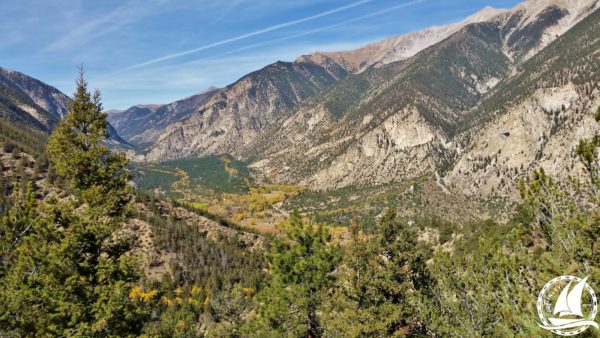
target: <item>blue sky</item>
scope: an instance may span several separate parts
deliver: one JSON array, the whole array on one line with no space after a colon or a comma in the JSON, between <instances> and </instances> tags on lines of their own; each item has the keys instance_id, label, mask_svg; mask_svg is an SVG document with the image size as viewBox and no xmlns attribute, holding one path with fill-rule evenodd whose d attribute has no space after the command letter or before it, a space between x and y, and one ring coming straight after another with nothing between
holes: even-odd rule
<instances>
[{"instance_id":1,"label":"blue sky","mask_svg":"<svg viewBox=\"0 0 600 338\"><path fill-rule=\"evenodd\" d=\"M0 66L20 71L52 85L69 95L73 92L77 65L83 64L91 86L102 91L105 108L124 108L141 103L168 103L196 93L210 86L225 86L246 74L278 60L291 61L300 55L315 51L328 51L353 49L370 42L435 25L440 25L458 21L486 6L501 8L514 7L518 0L293 0L101 0L5 0L0 2Z\"/></svg>"}]
</instances>

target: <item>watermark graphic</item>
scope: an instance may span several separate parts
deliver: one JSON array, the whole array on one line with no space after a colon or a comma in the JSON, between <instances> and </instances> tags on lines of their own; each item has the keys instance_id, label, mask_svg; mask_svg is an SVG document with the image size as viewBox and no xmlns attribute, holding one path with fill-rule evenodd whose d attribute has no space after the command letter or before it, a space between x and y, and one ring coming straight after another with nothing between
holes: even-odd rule
<instances>
[{"instance_id":1,"label":"watermark graphic","mask_svg":"<svg viewBox=\"0 0 600 338\"><path fill-rule=\"evenodd\" d=\"M549 281L543 288L538 296L537 305L538 314L540 321L539 326L558 335L565 336L571 336L579 334L587 330L590 326L598 329L599 325L594 321L598 308L597 298L594 291L587 282L589 276L582 279L574 276L560 276Z\"/></svg>"}]
</instances>

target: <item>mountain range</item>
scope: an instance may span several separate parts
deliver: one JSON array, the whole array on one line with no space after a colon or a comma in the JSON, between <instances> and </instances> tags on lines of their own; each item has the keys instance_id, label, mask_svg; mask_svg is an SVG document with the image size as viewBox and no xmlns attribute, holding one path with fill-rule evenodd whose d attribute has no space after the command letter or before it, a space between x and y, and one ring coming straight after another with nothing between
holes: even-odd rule
<instances>
[{"instance_id":1,"label":"mountain range","mask_svg":"<svg viewBox=\"0 0 600 338\"><path fill-rule=\"evenodd\" d=\"M352 51L320 52L300 56L293 62L277 62L244 76L234 83L223 88L212 88L170 104L140 104L123 111L108 111L108 119L113 127L111 144L126 150L133 161L154 162L212 155L229 154L247 163L260 174L275 182L301 185L316 190L337 189L352 186L372 186L430 176L445 192L470 196L518 198L515 181L541 166L557 176L571 175L578 165L572 150L579 139L595 133L592 111L600 104L600 14L598 0L528 0L510 9L486 8L460 22L389 38ZM0 68L0 109L3 119L48 133L66 112L69 98L54 88L20 73Z\"/></svg>"},{"instance_id":2,"label":"mountain range","mask_svg":"<svg viewBox=\"0 0 600 338\"><path fill-rule=\"evenodd\" d=\"M598 104L599 24L598 1L530 0L509 9L486 8L461 22L394 37L355 50L342 52L319 52L300 56L293 62L277 62L245 76L225 88L215 89L171 104L159 106L137 106L109 117L121 135L139 148L133 159L152 162L227 153L249 163L253 168L276 181L303 185L315 189L332 189L355 185L374 185L432 175L445 188L470 195L516 197L515 178L524 177L535 167L544 166L557 175L566 175L575 164L572 148L577 140L594 132L591 111ZM123 123L132 120L141 122L133 124Z\"/></svg>"}]
</instances>

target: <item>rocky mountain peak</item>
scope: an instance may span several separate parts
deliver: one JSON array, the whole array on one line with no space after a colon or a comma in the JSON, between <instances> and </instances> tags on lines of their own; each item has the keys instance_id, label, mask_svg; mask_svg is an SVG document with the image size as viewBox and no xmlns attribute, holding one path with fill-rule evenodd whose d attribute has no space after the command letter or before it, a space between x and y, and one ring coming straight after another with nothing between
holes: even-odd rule
<instances>
[{"instance_id":1,"label":"rocky mountain peak","mask_svg":"<svg viewBox=\"0 0 600 338\"><path fill-rule=\"evenodd\" d=\"M364 71L370 67L379 66L393 62L407 59L415 55L419 52L443 40L469 24L486 21L509 11L505 9L498 9L490 7L486 7L480 11L459 22L444 26L433 26L423 30L389 38L381 41L370 44L355 50L335 52L317 52L302 56L297 60L310 61L320 65L332 60L349 71L355 73L359 73Z\"/></svg>"}]
</instances>

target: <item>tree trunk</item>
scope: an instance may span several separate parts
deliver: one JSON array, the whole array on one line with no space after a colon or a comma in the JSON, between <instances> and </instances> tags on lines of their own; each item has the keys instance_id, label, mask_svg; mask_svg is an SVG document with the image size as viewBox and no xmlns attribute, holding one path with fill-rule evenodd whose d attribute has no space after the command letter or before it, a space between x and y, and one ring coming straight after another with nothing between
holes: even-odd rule
<instances>
[{"instance_id":1,"label":"tree trunk","mask_svg":"<svg viewBox=\"0 0 600 338\"><path fill-rule=\"evenodd\" d=\"M316 313L316 307L313 299L312 298L309 302L308 306L307 321L307 338L315 338L320 337L319 327L317 318Z\"/></svg>"}]
</instances>

